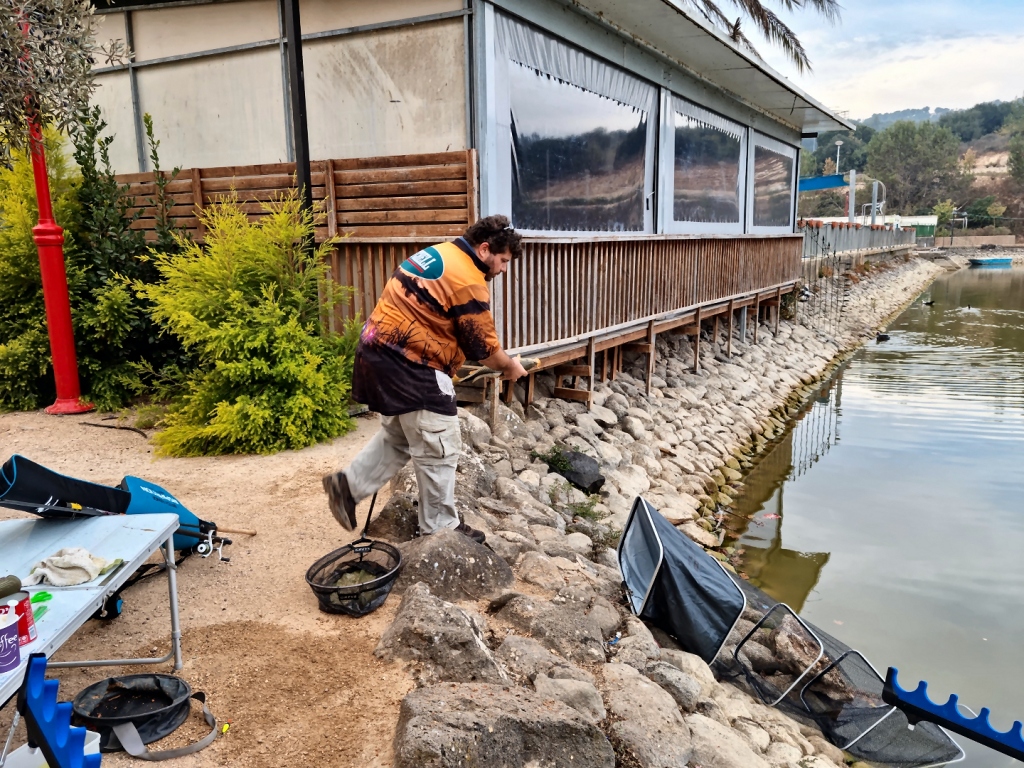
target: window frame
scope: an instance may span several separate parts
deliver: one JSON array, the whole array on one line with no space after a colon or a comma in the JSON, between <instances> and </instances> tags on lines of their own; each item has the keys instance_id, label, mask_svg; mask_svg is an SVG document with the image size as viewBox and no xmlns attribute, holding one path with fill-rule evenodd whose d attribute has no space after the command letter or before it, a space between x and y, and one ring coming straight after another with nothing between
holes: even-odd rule
<instances>
[{"instance_id":1,"label":"window frame","mask_svg":"<svg viewBox=\"0 0 1024 768\"><path fill-rule=\"evenodd\" d=\"M744 235L747 222L748 197L747 193L748 181L747 170L749 158L750 131L749 127L707 108L683 98L666 89L661 89L661 133L659 145L658 192L659 234ZM698 111L709 113L733 125L740 134L740 142L737 199L739 211L738 221L733 223L677 221L674 217L675 143L675 112L699 119Z\"/></svg>"},{"instance_id":2,"label":"window frame","mask_svg":"<svg viewBox=\"0 0 1024 768\"><path fill-rule=\"evenodd\" d=\"M799 171L799 148L767 136L751 129L748 143L747 176L746 231L751 234L791 234L795 231L796 217L797 190ZM792 159L792 172L790 180L789 224L774 226L754 225L755 173L756 173L755 154L757 146Z\"/></svg>"}]
</instances>

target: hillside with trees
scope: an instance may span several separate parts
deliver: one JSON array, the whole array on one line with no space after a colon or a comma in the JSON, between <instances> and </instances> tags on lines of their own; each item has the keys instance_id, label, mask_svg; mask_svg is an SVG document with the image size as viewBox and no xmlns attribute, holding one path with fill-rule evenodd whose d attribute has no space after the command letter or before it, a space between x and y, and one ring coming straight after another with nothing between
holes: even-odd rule
<instances>
[{"instance_id":1,"label":"hillside with trees","mask_svg":"<svg viewBox=\"0 0 1024 768\"><path fill-rule=\"evenodd\" d=\"M887 212L908 215L938 213L941 226L955 216L960 227L965 216L972 234L1024 234L1024 98L1005 102L985 102L963 110L904 110L912 119L900 119L880 130L864 122L851 131L821 133L816 150L802 154L801 176L836 174L836 140L842 140L838 172L846 174L851 168L858 171L857 206L870 201L872 180L883 181L888 192ZM846 213L846 191L832 190L800 196L800 216L840 216ZM921 112L930 113L923 120Z\"/></svg>"}]
</instances>

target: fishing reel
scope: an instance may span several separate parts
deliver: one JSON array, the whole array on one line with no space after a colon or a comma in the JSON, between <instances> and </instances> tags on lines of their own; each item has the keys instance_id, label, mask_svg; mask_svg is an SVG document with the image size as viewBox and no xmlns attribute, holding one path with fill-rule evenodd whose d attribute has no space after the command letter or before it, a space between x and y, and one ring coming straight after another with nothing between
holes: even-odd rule
<instances>
[{"instance_id":1,"label":"fishing reel","mask_svg":"<svg viewBox=\"0 0 1024 768\"><path fill-rule=\"evenodd\" d=\"M184 534L189 537L199 539L198 543L191 546L190 551L204 558L209 557L216 550L219 561L230 562L230 558L223 555L223 549L225 545L229 545L233 543L231 539L218 535L215 523L200 520L198 526L183 524L179 525L178 534Z\"/></svg>"}]
</instances>

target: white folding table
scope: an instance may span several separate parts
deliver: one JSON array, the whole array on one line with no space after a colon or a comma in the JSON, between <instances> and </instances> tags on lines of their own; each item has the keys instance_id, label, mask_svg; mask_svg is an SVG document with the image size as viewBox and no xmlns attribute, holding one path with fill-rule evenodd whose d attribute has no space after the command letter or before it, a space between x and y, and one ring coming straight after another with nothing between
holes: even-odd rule
<instances>
[{"instance_id":1,"label":"white folding table","mask_svg":"<svg viewBox=\"0 0 1024 768\"><path fill-rule=\"evenodd\" d=\"M93 554L109 560L120 558L125 562L113 571L88 583L72 587L34 586L25 588L28 592L46 591L52 594L47 610L36 622L38 638L21 648L22 660L18 669L0 675L0 706L4 705L20 688L29 654L40 652L48 657L63 645L132 575L154 552L162 547L168 583L171 626L171 651L162 658L85 660L50 663L49 667L139 665L164 663L173 659L175 671L182 667L173 536L178 527L178 515L172 514L103 516L65 520L29 519L0 521L0 574L13 574L24 580L33 566L62 548L83 547Z\"/></svg>"}]
</instances>

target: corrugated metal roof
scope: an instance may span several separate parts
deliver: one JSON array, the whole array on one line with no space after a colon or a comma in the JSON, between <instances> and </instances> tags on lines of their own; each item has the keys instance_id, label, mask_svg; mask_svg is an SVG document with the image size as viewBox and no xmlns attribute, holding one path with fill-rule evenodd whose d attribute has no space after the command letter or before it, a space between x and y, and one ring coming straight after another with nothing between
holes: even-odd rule
<instances>
[{"instance_id":1,"label":"corrugated metal roof","mask_svg":"<svg viewBox=\"0 0 1024 768\"><path fill-rule=\"evenodd\" d=\"M823 105L752 54L743 50L699 14L686 8L683 0L570 0L574 6L614 27L671 60L698 77L719 87L754 108L806 134L854 127L851 123Z\"/></svg>"}]
</instances>

